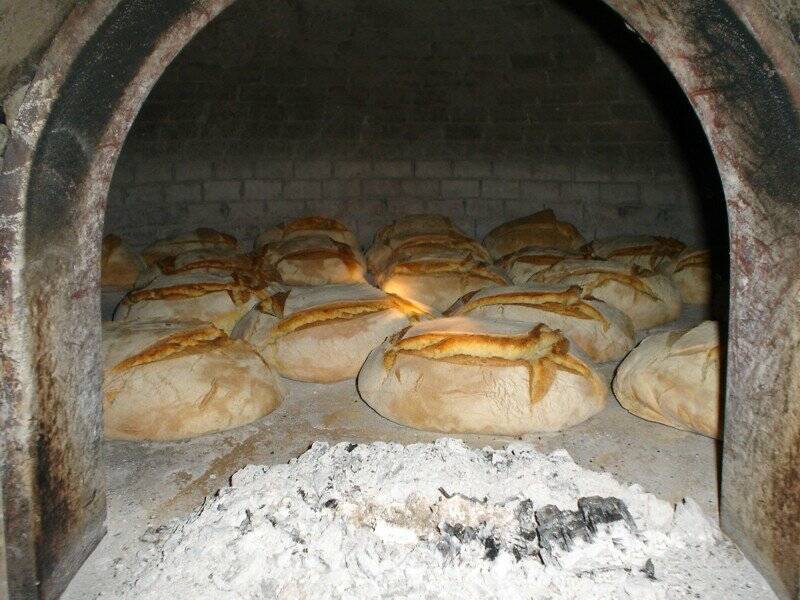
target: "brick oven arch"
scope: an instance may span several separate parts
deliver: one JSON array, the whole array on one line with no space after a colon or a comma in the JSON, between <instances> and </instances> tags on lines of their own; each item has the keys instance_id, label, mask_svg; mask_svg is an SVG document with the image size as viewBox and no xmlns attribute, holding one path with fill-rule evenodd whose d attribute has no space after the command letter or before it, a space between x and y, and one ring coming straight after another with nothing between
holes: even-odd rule
<instances>
[{"instance_id":1,"label":"brick oven arch","mask_svg":"<svg viewBox=\"0 0 800 600\"><path fill-rule=\"evenodd\" d=\"M99 456L102 436L98 265L106 197L116 160L137 112L163 70L194 35L234 0L90 0L75 8L52 43L25 98L6 156L0 183L0 345L3 370L0 391L5 452L0 493L3 511L6 568L9 597L56 597L104 533L105 485ZM725 192L730 228L732 286L722 496L722 525L785 598L798 594L800 475L800 378L794 353L800 342L798 267L800 254L800 53L792 42L791 23L800 19L790 0L605 0L661 56L697 112L715 157Z\"/></svg>"}]
</instances>

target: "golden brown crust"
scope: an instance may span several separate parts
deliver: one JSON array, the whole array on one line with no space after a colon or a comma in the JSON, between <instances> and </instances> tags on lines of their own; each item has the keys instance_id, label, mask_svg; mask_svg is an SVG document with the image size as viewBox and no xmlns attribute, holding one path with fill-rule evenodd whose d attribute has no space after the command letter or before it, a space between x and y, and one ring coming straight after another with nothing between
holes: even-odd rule
<instances>
[{"instance_id":1,"label":"golden brown crust","mask_svg":"<svg viewBox=\"0 0 800 600\"><path fill-rule=\"evenodd\" d=\"M356 256L354 250L349 245L331 240L336 247L332 249L320 248L311 248L299 250L282 255L275 263L276 266L282 262L287 261L323 261L327 259L338 259L344 264L350 274L354 277L361 273L363 266Z\"/></svg>"},{"instance_id":2,"label":"golden brown crust","mask_svg":"<svg viewBox=\"0 0 800 600\"><path fill-rule=\"evenodd\" d=\"M387 243L392 249L392 253L387 262L406 260L415 255L434 254L441 251L449 252L458 251L472 255L476 260L491 261L489 253L480 243L467 236L455 231L449 233L417 235L410 237L391 240Z\"/></svg>"},{"instance_id":3,"label":"golden brown crust","mask_svg":"<svg viewBox=\"0 0 800 600\"><path fill-rule=\"evenodd\" d=\"M584 265L566 270L547 270L536 274L536 280L545 283L554 283L573 276L594 275L595 277L593 281L582 284L584 298L590 297L593 291L610 282L615 282L630 288L637 292L656 300L660 299L641 277L642 271L635 266L609 270L603 268L605 262L600 261L597 266ZM643 274L650 273L646 270Z\"/></svg>"},{"instance_id":4,"label":"golden brown crust","mask_svg":"<svg viewBox=\"0 0 800 600\"><path fill-rule=\"evenodd\" d=\"M495 264L505 269L510 269L515 263L522 263L534 265L549 266L570 258L581 258L582 254L573 253L556 249L545 249L529 246L505 255L495 261Z\"/></svg>"},{"instance_id":5,"label":"golden brown crust","mask_svg":"<svg viewBox=\"0 0 800 600\"><path fill-rule=\"evenodd\" d=\"M179 254L205 246L227 246L233 248L238 248L238 242L235 237L229 235L210 228L197 228L190 234L173 238L158 240L152 244L142 252L142 257L148 266L152 265L162 258Z\"/></svg>"},{"instance_id":6,"label":"golden brown crust","mask_svg":"<svg viewBox=\"0 0 800 600\"><path fill-rule=\"evenodd\" d=\"M430 214L415 214L400 219L379 229L375 236L376 243L384 242L399 235L405 237L413 235L452 232L460 233L450 219L442 215Z\"/></svg>"},{"instance_id":7,"label":"golden brown crust","mask_svg":"<svg viewBox=\"0 0 800 600\"><path fill-rule=\"evenodd\" d=\"M464 315L483 307L497 305L513 305L526 306L579 319L599 321L605 331L609 328L610 324L604 315L582 297L583 293L580 286L571 286L563 291L524 291L502 292L475 298L476 292L469 294L469 298L454 305L451 310L446 312L446 316Z\"/></svg>"},{"instance_id":8,"label":"golden brown crust","mask_svg":"<svg viewBox=\"0 0 800 600\"><path fill-rule=\"evenodd\" d=\"M208 294L220 292L228 292L232 302L237 305L244 304L254 296L262 298L265 294L254 279L248 279L249 275L239 274L234 274L233 281L229 282L201 282L170 285L163 287L147 288L130 291L121 302L125 304L134 304L141 301L164 300L180 300L200 297Z\"/></svg>"},{"instance_id":9,"label":"golden brown crust","mask_svg":"<svg viewBox=\"0 0 800 600\"><path fill-rule=\"evenodd\" d=\"M168 359L184 352L205 349L224 343L229 339L223 331L211 324L204 324L195 328L184 330L164 338L144 349L136 354L129 357L112 367L112 371L119 372L138 366Z\"/></svg>"},{"instance_id":10,"label":"golden brown crust","mask_svg":"<svg viewBox=\"0 0 800 600\"><path fill-rule=\"evenodd\" d=\"M331 218L316 216L308 216L288 221L277 228L285 232L308 231L323 231L327 230L331 231L350 232L349 228L339 221Z\"/></svg>"},{"instance_id":11,"label":"golden brown crust","mask_svg":"<svg viewBox=\"0 0 800 600\"><path fill-rule=\"evenodd\" d=\"M673 272L676 273L685 269L697 267L707 268L711 268L711 254L709 250L696 250L694 251L686 252L679 256L674 268Z\"/></svg>"},{"instance_id":12,"label":"golden brown crust","mask_svg":"<svg viewBox=\"0 0 800 600\"><path fill-rule=\"evenodd\" d=\"M598 254L602 258L611 260L616 259L622 260L640 257L650 257L649 268L654 271L659 265L660 260L664 258L674 258L687 248L685 244L673 238L658 236L648 236L640 241L635 241L629 244ZM596 255L599 242L592 242L586 245L581 249L588 255Z\"/></svg>"},{"instance_id":13,"label":"golden brown crust","mask_svg":"<svg viewBox=\"0 0 800 600\"><path fill-rule=\"evenodd\" d=\"M433 316L424 309L414 303L391 294L383 298L363 300L353 300L327 303L321 306L301 310L284 319L271 330L270 337L272 341L296 331L325 322L348 320L388 310L396 310L402 312L413 322L423 318L429 318ZM268 306L263 302L257 306L259 311L282 317L283 313L283 306Z\"/></svg>"},{"instance_id":14,"label":"golden brown crust","mask_svg":"<svg viewBox=\"0 0 800 600\"><path fill-rule=\"evenodd\" d=\"M209 257L199 258L193 261L184 263L179 266L176 265L178 258L177 256L168 256L158 260L156 264L161 272L166 275L172 275L197 270L220 270L232 272L249 271L253 269L253 257L245 254L231 256Z\"/></svg>"},{"instance_id":15,"label":"golden brown crust","mask_svg":"<svg viewBox=\"0 0 800 600\"><path fill-rule=\"evenodd\" d=\"M543 399L552 384L557 370L562 370L589 378L594 376L588 366L568 353L570 342L560 333L540 324L523 334L512 336L448 332L432 332L406 337L407 329L390 338L389 347L384 355L384 368L391 369L400 354L441 361L482 366L486 365L525 366L529 369L530 393L531 404L535 404Z\"/></svg>"},{"instance_id":16,"label":"golden brown crust","mask_svg":"<svg viewBox=\"0 0 800 600\"><path fill-rule=\"evenodd\" d=\"M404 262L395 262L382 273L378 277L379 282L384 282L395 276L423 276L441 274L461 274L484 279L502 285L508 284L506 277L485 263L476 261L469 257L463 259L440 259L436 258L415 260Z\"/></svg>"},{"instance_id":17,"label":"golden brown crust","mask_svg":"<svg viewBox=\"0 0 800 600\"><path fill-rule=\"evenodd\" d=\"M200 241L212 244L223 245L234 247L238 246L238 242L236 238L228 234L209 228L202 227L195 230L195 233Z\"/></svg>"},{"instance_id":18,"label":"golden brown crust","mask_svg":"<svg viewBox=\"0 0 800 600\"><path fill-rule=\"evenodd\" d=\"M566 239L575 240L583 240L583 238L575 226L567 222L558 221L552 209L546 209L530 215L513 220L500 225L492 230L486 237L488 239L507 236L519 229L548 229L556 231Z\"/></svg>"}]
</instances>

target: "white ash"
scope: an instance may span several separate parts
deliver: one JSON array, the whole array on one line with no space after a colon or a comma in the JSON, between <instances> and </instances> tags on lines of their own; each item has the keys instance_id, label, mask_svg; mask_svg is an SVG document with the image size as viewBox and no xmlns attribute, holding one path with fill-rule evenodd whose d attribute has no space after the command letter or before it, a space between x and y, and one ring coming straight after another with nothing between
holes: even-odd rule
<instances>
[{"instance_id":1,"label":"white ash","mask_svg":"<svg viewBox=\"0 0 800 600\"><path fill-rule=\"evenodd\" d=\"M504 450L474 450L457 440L443 439L431 444L314 444L305 454L283 466L248 466L232 476L231 485L206 500L194 514L145 535L153 546L141 553L135 570L115 573L116 587L108 597L120 598L349 599L365 598L476 599L545 598L549 599L618 598L644 599L703 598L747 599L774 598L762 579L689 499L676 509L637 486L624 486L606 474L588 471L575 464L564 450L545 456L523 442L511 444ZM558 565L544 566L524 514L551 504L563 510L575 510L577 499L586 496L616 497L625 502L637 527L635 533L618 523L609 527L592 542L558 554Z\"/></svg>"}]
</instances>

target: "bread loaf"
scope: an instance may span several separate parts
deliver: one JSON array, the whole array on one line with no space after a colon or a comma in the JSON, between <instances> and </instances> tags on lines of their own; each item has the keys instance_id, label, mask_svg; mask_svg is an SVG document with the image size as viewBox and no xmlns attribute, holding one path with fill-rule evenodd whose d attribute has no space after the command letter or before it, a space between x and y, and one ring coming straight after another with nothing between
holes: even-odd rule
<instances>
[{"instance_id":1,"label":"bread loaf","mask_svg":"<svg viewBox=\"0 0 800 600\"><path fill-rule=\"evenodd\" d=\"M209 324L165 322L104 323L103 340L104 374L103 395L105 434L107 438L138 440L175 440L227 429L251 422L271 412L281 402L282 390L276 376L257 353L246 343L229 339L223 331Z\"/></svg>"},{"instance_id":2,"label":"bread loaf","mask_svg":"<svg viewBox=\"0 0 800 600\"><path fill-rule=\"evenodd\" d=\"M374 274L378 274L389 266L393 262L403 262L412 260L417 256L429 255L459 257L463 258L470 257L483 262L491 262L491 258L488 252L480 243L457 231L441 233L429 233L400 236L388 239L382 243L373 245L367 252L367 261L370 271Z\"/></svg>"},{"instance_id":3,"label":"bread loaf","mask_svg":"<svg viewBox=\"0 0 800 600\"><path fill-rule=\"evenodd\" d=\"M670 278L664 275L615 261L568 259L555 264L533 275L530 282L555 283L580 286L585 297L593 297L603 301L625 313L631 320L636 330L651 328L674 320L680 315L681 307L680 294Z\"/></svg>"},{"instance_id":4,"label":"bread loaf","mask_svg":"<svg viewBox=\"0 0 800 600\"><path fill-rule=\"evenodd\" d=\"M552 210L547 209L528 216L510 221L495 228L483 240L484 245L495 259L499 259L528 246L536 246L571 251L577 251L587 242L574 226L566 222L558 221Z\"/></svg>"},{"instance_id":5,"label":"bread loaf","mask_svg":"<svg viewBox=\"0 0 800 600\"><path fill-rule=\"evenodd\" d=\"M720 341L718 323L707 321L692 329L667 332L645 338L619 366L613 384L614 393L621 404L632 413L645 419L711 437L721 439L722 403L720 361Z\"/></svg>"},{"instance_id":6,"label":"bread loaf","mask_svg":"<svg viewBox=\"0 0 800 600\"><path fill-rule=\"evenodd\" d=\"M376 281L382 290L442 312L448 308L464 294L493 285L506 285L510 282L501 271L492 265L475 259L471 256L462 257L457 251L454 256L443 256L440 251L431 254L417 255L407 261L399 260L392 263L376 276Z\"/></svg>"},{"instance_id":7,"label":"bread loaf","mask_svg":"<svg viewBox=\"0 0 800 600\"><path fill-rule=\"evenodd\" d=\"M535 274L563 260L570 258L582 258L578 253L562 249L528 246L495 261L497 266L505 270L511 280L515 284L522 284L526 282Z\"/></svg>"},{"instance_id":8,"label":"bread loaf","mask_svg":"<svg viewBox=\"0 0 800 600\"><path fill-rule=\"evenodd\" d=\"M581 287L556 284L529 283L519 286L489 287L466 295L447 312L447 316L467 316L497 320L521 321L532 327L541 323L555 330L559 330L578 348L594 361L603 362L620 359L632 349L635 341L633 325L628 317L617 309L597 299L583 297Z\"/></svg>"},{"instance_id":9,"label":"bread loaf","mask_svg":"<svg viewBox=\"0 0 800 600\"><path fill-rule=\"evenodd\" d=\"M685 244L675 239L667 237L642 235L644 236L616 236L595 240L583 247L583 252L588 256L604 259L609 259L631 265L636 265L642 268L654 271L669 270L671 264L674 260L685 248Z\"/></svg>"},{"instance_id":10,"label":"bread loaf","mask_svg":"<svg viewBox=\"0 0 800 600\"><path fill-rule=\"evenodd\" d=\"M151 265L165 257L174 256L192 251L218 249L239 251L238 241L234 237L209 228L198 228L192 232L177 236L156 241L143 251L142 256L147 265Z\"/></svg>"},{"instance_id":11,"label":"bread loaf","mask_svg":"<svg viewBox=\"0 0 800 600\"><path fill-rule=\"evenodd\" d=\"M711 254L709 250L684 250L674 261L666 271L671 277L679 291L683 302L687 304L698 305L707 305L711 303L712 295L712 277Z\"/></svg>"},{"instance_id":12,"label":"bread loaf","mask_svg":"<svg viewBox=\"0 0 800 600\"><path fill-rule=\"evenodd\" d=\"M365 261L359 250L323 235L308 236L291 238L284 241L267 243L256 252L256 264L263 268L270 268L276 271L280 280L287 285L316 285L365 282Z\"/></svg>"},{"instance_id":13,"label":"bread loaf","mask_svg":"<svg viewBox=\"0 0 800 600\"><path fill-rule=\"evenodd\" d=\"M161 275L144 287L130 291L120 303L114 314L114 321L200 321L210 323L229 333L238 320L264 296L261 290L266 283L256 280L250 280L244 275L191 271L174 275Z\"/></svg>"},{"instance_id":14,"label":"bread loaf","mask_svg":"<svg viewBox=\"0 0 800 600\"><path fill-rule=\"evenodd\" d=\"M234 329L232 337L250 342L283 377L296 380L323 383L330 383L355 377L369 352L390 335L419 319L430 316L424 309L397 297L386 294L365 283L348 285L334 285L287 289L274 286L270 288L270 297L259 304L243 317Z\"/></svg>"},{"instance_id":15,"label":"bread loaf","mask_svg":"<svg viewBox=\"0 0 800 600\"><path fill-rule=\"evenodd\" d=\"M122 289L129 289L134 286L145 266L143 259L136 253L116 235L110 234L103 237L101 257L101 287L110 287Z\"/></svg>"},{"instance_id":16,"label":"bread loaf","mask_svg":"<svg viewBox=\"0 0 800 600\"><path fill-rule=\"evenodd\" d=\"M342 243L357 249L358 245L356 237L346 225L335 219L317 216L309 216L288 221L276 227L263 232L255 241L254 248L256 250L269 243L280 242L303 237L314 236L326 236L337 242Z\"/></svg>"},{"instance_id":17,"label":"bread loaf","mask_svg":"<svg viewBox=\"0 0 800 600\"><path fill-rule=\"evenodd\" d=\"M383 416L398 423L419 429L451 433L515 435L539 431L557 431L584 421L601 410L606 403L607 385L589 363L569 351L569 343L563 335L543 325L532 327L524 323L495 321L464 317L454 317L421 322L391 337L369 355L358 377L358 390L364 401Z\"/></svg>"}]
</instances>

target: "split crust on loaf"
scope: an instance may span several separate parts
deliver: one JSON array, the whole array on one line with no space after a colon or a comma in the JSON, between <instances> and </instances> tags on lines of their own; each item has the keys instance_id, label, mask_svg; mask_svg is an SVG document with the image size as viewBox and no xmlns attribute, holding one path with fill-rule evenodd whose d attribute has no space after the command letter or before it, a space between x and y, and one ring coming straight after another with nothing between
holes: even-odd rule
<instances>
[{"instance_id":1,"label":"split crust on loaf","mask_svg":"<svg viewBox=\"0 0 800 600\"><path fill-rule=\"evenodd\" d=\"M358 244L356 239L349 227L335 219L318 216L309 216L288 221L266 231L259 236L255 243L255 249L257 250L266 244L286 241L293 239L318 235L324 235L337 242L356 248Z\"/></svg>"},{"instance_id":2,"label":"split crust on loaf","mask_svg":"<svg viewBox=\"0 0 800 600\"><path fill-rule=\"evenodd\" d=\"M111 370L115 372L120 372L138 366L168 359L178 354L188 351L208 348L228 340L228 336L220 329L210 324L203 324L191 329L187 329L166 337L137 353L114 365Z\"/></svg>"},{"instance_id":3,"label":"split crust on loaf","mask_svg":"<svg viewBox=\"0 0 800 600\"><path fill-rule=\"evenodd\" d=\"M423 307L394 295L388 294L385 298L375 299L342 301L327 303L321 306L301 310L283 319L283 304L287 296L279 296L260 303L256 306L256 310L282 319L272 328L270 336L271 342L296 331L328 322L340 321L353 319L388 310L396 310L404 314L412 323L422 318L429 318L433 316Z\"/></svg>"},{"instance_id":4,"label":"split crust on loaf","mask_svg":"<svg viewBox=\"0 0 800 600\"><path fill-rule=\"evenodd\" d=\"M554 378L556 368L588 378L592 376L590 369L581 361L568 353L569 341L559 333L543 325L538 325L524 335L511 337L486 334L475 334L448 332L430 332L409 337L402 337L407 331L403 331L391 339L391 344L384 356L384 367L391 370L399 354L410 355L428 359L475 366L492 365L518 365L527 367L531 384L530 401L535 405L549 390Z\"/></svg>"},{"instance_id":5,"label":"split crust on loaf","mask_svg":"<svg viewBox=\"0 0 800 600\"><path fill-rule=\"evenodd\" d=\"M217 246L232 248L238 248L238 242L235 237L229 235L210 228L199 228L190 233L156 241L143 251L142 256L149 266L164 257L177 255L188 251Z\"/></svg>"},{"instance_id":6,"label":"split crust on loaf","mask_svg":"<svg viewBox=\"0 0 800 600\"><path fill-rule=\"evenodd\" d=\"M600 323L604 331L608 330L610 324L600 311L584 300L583 292L580 286L572 286L560 291L522 291L504 292L476 297L477 292L472 292L446 312L446 316L464 315L483 307L495 305L514 305L529 306L545 311L585 320L594 320Z\"/></svg>"},{"instance_id":7,"label":"split crust on loaf","mask_svg":"<svg viewBox=\"0 0 800 600\"><path fill-rule=\"evenodd\" d=\"M534 245L551 246L571 250L578 250L586 241L575 226L567 222L559 221L552 210L547 209L528 216L516 219L505 223L493 229L484 239L484 243L494 257L500 258L516 251L525 246Z\"/></svg>"}]
</instances>

